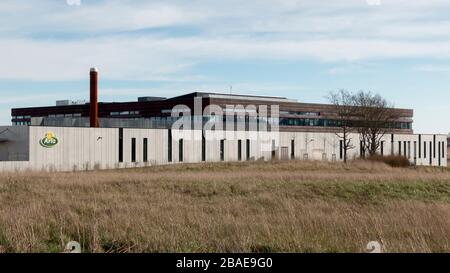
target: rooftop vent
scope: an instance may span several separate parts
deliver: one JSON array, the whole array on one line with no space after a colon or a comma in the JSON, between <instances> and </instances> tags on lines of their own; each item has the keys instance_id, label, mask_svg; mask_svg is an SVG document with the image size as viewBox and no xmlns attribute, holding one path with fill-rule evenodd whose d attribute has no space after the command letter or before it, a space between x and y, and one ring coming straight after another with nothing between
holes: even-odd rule
<instances>
[{"instance_id":1,"label":"rooftop vent","mask_svg":"<svg viewBox=\"0 0 450 273\"><path fill-rule=\"evenodd\" d=\"M82 105L87 103L87 101L85 100L79 100L75 101L69 100L57 100L56 102L56 106L60 106L77 105Z\"/></svg>"}]
</instances>

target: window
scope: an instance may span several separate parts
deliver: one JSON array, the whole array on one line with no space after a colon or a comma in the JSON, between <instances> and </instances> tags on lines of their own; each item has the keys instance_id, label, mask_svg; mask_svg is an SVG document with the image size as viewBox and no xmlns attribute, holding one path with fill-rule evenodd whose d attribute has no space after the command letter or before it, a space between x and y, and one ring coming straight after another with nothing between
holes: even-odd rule
<instances>
[{"instance_id":1,"label":"window","mask_svg":"<svg viewBox=\"0 0 450 273\"><path fill-rule=\"evenodd\" d=\"M272 159L275 159L276 155L276 145L275 140L272 140L272 149L271 147L272 153Z\"/></svg>"},{"instance_id":2,"label":"window","mask_svg":"<svg viewBox=\"0 0 450 273\"><path fill-rule=\"evenodd\" d=\"M131 160L132 162L136 162L136 138L132 138L131 143Z\"/></svg>"},{"instance_id":3,"label":"window","mask_svg":"<svg viewBox=\"0 0 450 273\"><path fill-rule=\"evenodd\" d=\"M362 140L361 142L360 140L360 157L363 158L365 157L365 150L363 144Z\"/></svg>"},{"instance_id":4,"label":"window","mask_svg":"<svg viewBox=\"0 0 450 273\"><path fill-rule=\"evenodd\" d=\"M419 156L417 157L421 158L421 143L422 143L421 139L421 135L419 135L418 144L418 154Z\"/></svg>"},{"instance_id":5,"label":"window","mask_svg":"<svg viewBox=\"0 0 450 273\"><path fill-rule=\"evenodd\" d=\"M441 142L438 142L438 165L441 166Z\"/></svg>"},{"instance_id":6,"label":"window","mask_svg":"<svg viewBox=\"0 0 450 273\"><path fill-rule=\"evenodd\" d=\"M143 162L148 162L148 140L149 139L145 138L143 140Z\"/></svg>"},{"instance_id":7,"label":"window","mask_svg":"<svg viewBox=\"0 0 450 273\"><path fill-rule=\"evenodd\" d=\"M225 157L224 152L225 140L223 139L221 140L220 141L220 160L223 161L224 161Z\"/></svg>"},{"instance_id":8,"label":"window","mask_svg":"<svg viewBox=\"0 0 450 273\"><path fill-rule=\"evenodd\" d=\"M172 162L172 131L170 130L168 130L168 145L167 143L168 147L168 162Z\"/></svg>"},{"instance_id":9,"label":"window","mask_svg":"<svg viewBox=\"0 0 450 273\"><path fill-rule=\"evenodd\" d=\"M408 151L407 153L408 155L409 160L411 157L411 143L409 140L407 143Z\"/></svg>"},{"instance_id":10,"label":"window","mask_svg":"<svg viewBox=\"0 0 450 273\"><path fill-rule=\"evenodd\" d=\"M123 128L120 128L119 131L119 162L123 162Z\"/></svg>"},{"instance_id":11,"label":"window","mask_svg":"<svg viewBox=\"0 0 450 273\"><path fill-rule=\"evenodd\" d=\"M238 161L241 161L242 159L242 140L238 140Z\"/></svg>"},{"instance_id":12,"label":"window","mask_svg":"<svg viewBox=\"0 0 450 273\"><path fill-rule=\"evenodd\" d=\"M344 149L343 144L343 140L340 140L340 159L343 159L343 147Z\"/></svg>"},{"instance_id":13,"label":"window","mask_svg":"<svg viewBox=\"0 0 450 273\"><path fill-rule=\"evenodd\" d=\"M179 162L183 162L183 158L184 154L183 155L184 146L183 139L180 139L179 142Z\"/></svg>"},{"instance_id":14,"label":"window","mask_svg":"<svg viewBox=\"0 0 450 273\"><path fill-rule=\"evenodd\" d=\"M442 158L445 158L445 142L442 142Z\"/></svg>"},{"instance_id":15,"label":"window","mask_svg":"<svg viewBox=\"0 0 450 273\"><path fill-rule=\"evenodd\" d=\"M416 163L417 155L417 149L416 151L417 147L417 141L414 141L414 159Z\"/></svg>"},{"instance_id":16,"label":"window","mask_svg":"<svg viewBox=\"0 0 450 273\"><path fill-rule=\"evenodd\" d=\"M291 159L295 159L295 141L293 138L291 141Z\"/></svg>"},{"instance_id":17,"label":"window","mask_svg":"<svg viewBox=\"0 0 450 273\"><path fill-rule=\"evenodd\" d=\"M394 155L394 134L391 134L391 155Z\"/></svg>"},{"instance_id":18,"label":"window","mask_svg":"<svg viewBox=\"0 0 450 273\"><path fill-rule=\"evenodd\" d=\"M403 150L404 157L407 157L407 143L408 142L404 141L404 145Z\"/></svg>"},{"instance_id":19,"label":"window","mask_svg":"<svg viewBox=\"0 0 450 273\"><path fill-rule=\"evenodd\" d=\"M206 161L206 140L204 135L202 135L202 161Z\"/></svg>"},{"instance_id":20,"label":"window","mask_svg":"<svg viewBox=\"0 0 450 273\"><path fill-rule=\"evenodd\" d=\"M402 145L401 141L398 141L398 153L401 157L402 153Z\"/></svg>"},{"instance_id":21,"label":"window","mask_svg":"<svg viewBox=\"0 0 450 273\"><path fill-rule=\"evenodd\" d=\"M249 160L250 160L251 153L250 152L250 139L247 139L246 142L246 159Z\"/></svg>"},{"instance_id":22,"label":"window","mask_svg":"<svg viewBox=\"0 0 450 273\"><path fill-rule=\"evenodd\" d=\"M280 114L285 115L297 115L314 116L320 116L320 112L309 112L293 111L280 111Z\"/></svg>"},{"instance_id":23,"label":"window","mask_svg":"<svg viewBox=\"0 0 450 273\"><path fill-rule=\"evenodd\" d=\"M436 135L434 135L433 138L433 158L436 158Z\"/></svg>"},{"instance_id":24,"label":"window","mask_svg":"<svg viewBox=\"0 0 450 273\"><path fill-rule=\"evenodd\" d=\"M381 144L380 148L381 152L381 156L385 155L384 154L384 141L381 141L380 146Z\"/></svg>"}]
</instances>

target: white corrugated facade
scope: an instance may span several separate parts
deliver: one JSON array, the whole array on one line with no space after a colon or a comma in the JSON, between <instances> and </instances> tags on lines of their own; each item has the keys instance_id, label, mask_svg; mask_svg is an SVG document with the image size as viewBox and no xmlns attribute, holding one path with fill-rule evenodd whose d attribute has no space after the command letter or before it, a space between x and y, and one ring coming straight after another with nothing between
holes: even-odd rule
<instances>
[{"instance_id":1,"label":"white corrugated facade","mask_svg":"<svg viewBox=\"0 0 450 273\"><path fill-rule=\"evenodd\" d=\"M119 159L119 128L90 128L30 126L28 143L23 144L29 146L29 161L0 161L0 171L20 171L24 170L39 171L64 171L106 169L138 167L176 163L180 163L180 142L176 132L165 129L123 129L123 163ZM202 131L189 130L184 132L182 148L182 158L184 163L209 162L222 162L221 149L221 138L223 146L223 161L270 160L274 157L278 159L285 159L341 161L340 139L333 133L278 132L278 136L260 132L227 132L217 140L206 140L203 148ZM428 166L447 166L447 135L409 135L399 134L393 136L389 134L383 138L383 154L388 155L392 153L406 156L413 164ZM360 156L360 145L359 136L355 134L351 136L354 148L348 152L348 158L353 159ZM49 132L58 140L58 144L50 148L41 146L40 142ZM169 160L169 131L172 136L172 161ZM132 138L135 139L135 162L132 162ZM147 162L144 162L144 139L147 139ZM247 139L249 139L250 146L247 152ZM273 147L274 151L266 148ZM241 144L240 150L237 143Z\"/></svg>"}]
</instances>

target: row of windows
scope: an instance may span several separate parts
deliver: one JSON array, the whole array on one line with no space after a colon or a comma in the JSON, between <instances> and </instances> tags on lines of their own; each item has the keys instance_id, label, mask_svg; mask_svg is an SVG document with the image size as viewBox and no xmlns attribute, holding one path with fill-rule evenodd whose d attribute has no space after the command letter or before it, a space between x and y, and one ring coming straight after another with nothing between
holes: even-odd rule
<instances>
[{"instance_id":1,"label":"row of windows","mask_svg":"<svg viewBox=\"0 0 450 273\"><path fill-rule=\"evenodd\" d=\"M122 127L119 131L119 162L124 162L123 151L123 130ZM142 152L143 157L142 162L148 162L148 151L149 145L148 138L143 138L143 146L142 144L143 154ZM136 152L137 142L137 138L131 138L131 162L137 162ZM178 142L178 161L183 163L184 159L184 140L180 139ZM171 162L173 161L172 148L172 137L171 130L169 130L168 139L168 161ZM225 140L220 140L220 160L223 161L225 160ZM206 141L203 137L202 144L202 161L206 161ZM238 151L237 149L238 156L238 160L241 161L242 159L242 140L238 140ZM250 141L248 138L246 141L246 159L249 160L250 158Z\"/></svg>"},{"instance_id":2,"label":"row of windows","mask_svg":"<svg viewBox=\"0 0 450 273\"><path fill-rule=\"evenodd\" d=\"M12 116L12 119L29 119L32 117L28 115L26 116Z\"/></svg>"},{"instance_id":3,"label":"row of windows","mask_svg":"<svg viewBox=\"0 0 450 273\"><path fill-rule=\"evenodd\" d=\"M71 113L69 114L51 114L47 117L54 118L72 117L80 117L83 115L80 113Z\"/></svg>"},{"instance_id":4,"label":"row of windows","mask_svg":"<svg viewBox=\"0 0 450 273\"><path fill-rule=\"evenodd\" d=\"M119 162L123 162L124 161L123 152L123 130L121 127L119 130ZM143 143L142 147L143 151L142 155L143 155L142 161L144 162L148 162L148 151L149 145L148 138L143 138ZM131 161L133 162L137 162L136 151L137 143L137 139L135 138L131 138Z\"/></svg>"},{"instance_id":5,"label":"row of windows","mask_svg":"<svg viewBox=\"0 0 450 273\"><path fill-rule=\"evenodd\" d=\"M306 126L329 127L340 127L342 124L342 122L337 120L319 119L308 119L286 118L280 118L279 124L282 126ZM408 122L396 122L392 124L391 123L390 127L396 129L412 129L412 123Z\"/></svg>"},{"instance_id":6,"label":"row of windows","mask_svg":"<svg viewBox=\"0 0 450 273\"><path fill-rule=\"evenodd\" d=\"M135 115L139 115L140 112L138 111L123 111L121 112L112 112L111 111L110 116L122 116Z\"/></svg>"},{"instance_id":7,"label":"row of windows","mask_svg":"<svg viewBox=\"0 0 450 273\"><path fill-rule=\"evenodd\" d=\"M184 140L180 139L178 142L178 162L184 162ZM120 129L119 136L119 162L123 162L123 131L124 130ZM136 153L136 138L131 138L131 162L137 162ZM168 161L171 162L173 161L172 148L172 135L169 129L168 140ZM148 138L143 138L143 162L148 162ZM225 160L225 141L223 138L220 142L220 147L219 151L220 155L220 160L223 161ZM251 144L250 139L246 139L246 148L245 152L246 160L250 160L251 156ZM242 161L243 156L242 154L243 148L242 150L243 141L238 139L237 155L238 161ZM204 137L202 140L202 161L206 161L206 141ZM291 159L295 159L295 140L291 140L291 153L290 155ZM273 150L272 157L275 158L275 141L273 141Z\"/></svg>"},{"instance_id":8,"label":"row of windows","mask_svg":"<svg viewBox=\"0 0 450 273\"><path fill-rule=\"evenodd\" d=\"M16 126L25 125L31 125L31 121L22 121L20 122L13 122L12 124Z\"/></svg>"},{"instance_id":9,"label":"row of windows","mask_svg":"<svg viewBox=\"0 0 450 273\"><path fill-rule=\"evenodd\" d=\"M411 159L412 156L411 151L411 141L398 141L398 155ZM432 163L432 158L436 158L436 148L435 141L425 142L423 144L423 159L427 158L427 146L429 146L428 153L429 151L429 156L430 166ZM439 141L437 151L438 163L441 167L441 160L445 158L445 142ZM178 142L178 162L184 162L184 140L180 139ZM119 129L119 162L123 162L123 129ZM143 151L143 162L148 162L148 149L149 145L148 138L143 138L143 143L142 147ZM172 147L172 135L171 130L169 130L168 139L168 161L173 162ZM136 138L131 138L131 162L137 162L136 153ZM220 142L219 152L221 161L225 161L225 140L223 138ZM238 140L237 155L238 161L242 161L242 140ZM202 139L202 161L206 161L206 141L204 137ZM246 159L249 160L251 156L250 153L251 144L249 138L246 141ZM295 140L291 139L291 148L290 158L295 160ZM417 154L417 141L413 141L414 155L414 159L421 156L421 151ZM385 141L381 141L380 146L380 155L385 156ZM344 156L343 142L341 139L340 144L340 159L342 160ZM360 145L361 157L365 157L363 146L361 141ZM275 141L273 140L272 145L273 147L272 158L275 158ZM394 154L394 145L391 145L391 154ZM284 150L286 154L288 153L288 147L282 147ZM287 158L288 155L282 155L282 158ZM306 153L304 159L308 159L307 154ZM334 161L335 159L335 155L333 155Z\"/></svg>"},{"instance_id":10,"label":"row of windows","mask_svg":"<svg viewBox=\"0 0 450 273\"><path fill-rule=\"evenodd\" d=\"M311 112L295 111L280 111L280 115L295 115L312 116L320 116L320 113L318 112Z\"/></svg>"}]
</instances>

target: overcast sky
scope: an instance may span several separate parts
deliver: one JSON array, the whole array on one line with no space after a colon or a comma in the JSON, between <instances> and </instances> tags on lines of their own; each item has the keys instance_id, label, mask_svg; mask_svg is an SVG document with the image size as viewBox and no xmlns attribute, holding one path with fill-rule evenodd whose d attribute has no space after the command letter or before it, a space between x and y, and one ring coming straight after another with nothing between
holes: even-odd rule
<instances>
[{"instance_id":1,"label":"overcast sky","mask_svg":"<svg viewBox=\"0 0 450 273\"><path fill-rule=\"evenodd\" d=\"M304 102L326 102L325 96L329 92L344 88L351 91L368 90L381 94L398 107L415 109L414 130L419 133L450 133L450 0L219 0L168 0L164 1L110 0L0 0L0 124L10 124L10 108L53 104L58 99L88 99L88 76L90 67L96 66L101 70L100 99L104 101L134 100L139 96L172 96L194 91L229 92L231 85L234 93L286 96Z\"/></svg>"}]
</instances>

